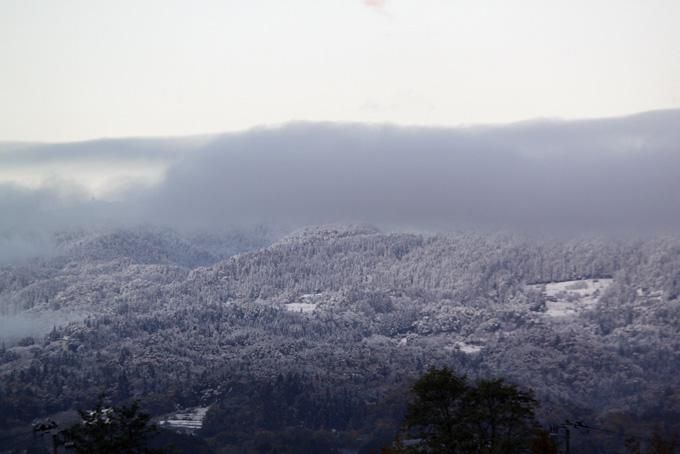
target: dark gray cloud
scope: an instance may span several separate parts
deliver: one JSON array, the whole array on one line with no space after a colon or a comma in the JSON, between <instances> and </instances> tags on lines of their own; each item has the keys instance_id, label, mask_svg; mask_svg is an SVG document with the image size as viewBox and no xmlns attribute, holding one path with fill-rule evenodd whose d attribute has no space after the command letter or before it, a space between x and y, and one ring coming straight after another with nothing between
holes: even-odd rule
<instances>
[{"instance_id":1,"label":"dark gray cloud","mask_svg":"<svg viewBox=\"0 0 680 454\"><path fill-rule=\"evenodd\" d=\"M294 124L282 128L254 130L243 134L225 136L171 168L166 181L147 197L145 209L154 212L157 219L209 225L230 222L283 221L302 224L351 220L381 224L432 227L454 226L576 228L642 228L680 225L680 132L680 111L664 111L617 119L582 121L540 121L506 126L447 129L335 124Z\"/></svg>"},{"instance_id":2,"label":"dark gray cloud","mask_svg":"<svg viewBox=\"0 0 680 454\"><path fill-rule=\"evenodd\" d=\"M83 192L58 184L35 192L10 186L0 187L0 236L7 244L37 246L31 235L77 226L129 224L157 224L178 228L214 228L255 223L276 223L294 226L334 222L366 222L388 227L442 228L463 227L584 230L677 229L680 223L680 110L655 112L617 119L570 121L535 121L503 126L459 128L414 128L324 123L302 123L220 136L190 152L174 156L165 180L159 185L131 187L118 194L116 204L90 200ZM80 144L73 151L63 144L62 153L76 159L86 153ZM149 153L164 154L164 143L156 143Z\"/></svg>"}]
</instances>

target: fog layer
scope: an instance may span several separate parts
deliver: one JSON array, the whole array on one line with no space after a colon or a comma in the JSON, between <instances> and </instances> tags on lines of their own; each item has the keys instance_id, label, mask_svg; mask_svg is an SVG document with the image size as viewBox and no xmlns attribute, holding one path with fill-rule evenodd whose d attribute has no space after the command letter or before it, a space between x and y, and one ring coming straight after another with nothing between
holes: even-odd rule
<instances>
[{"instance_id":1,"label":"fog layer","mask_svg":"<svg viewBox=\"0 0 680 454\"><path fill-rule=\"evenodd\" d=\"M164 183L141 195L143 210L164 223L215 225L234 222L288 222L294 224L313 224L325 222L360 221L382 225L445 228L467 226L490 228L548 228L593 229L678 227L680 217L680 111L663 111L619 119L566 122L542 121L504 126L449 129L408 128L343 124L293 124L282 128L257 130L223 137L170 168Z\"/></svg>"},{"instance_id":2,"label":"fog layer","mask_svg":"<svg viewBox=\"0 0 680 454\"><path fill-rule=\"evenodd\" d=\"M104 172L120 163L136 162L162 168L160 180L136 180L107 189L116 196L103 201L93 197L81 175L58 174L37 188L29 189L15 185L0 185L0 251L5 259L21 254L16 247L42 247L30 238L57 230L103 223L107 225L154 224L175 228L221 229L231 225L278 223L295 226L333 222L368 222L379 226L445 229L462 227L578 230L677 229L680 225L680 110L670 110L612 119L569 121L535 121L509 125L451 128L416 128L354 124L302 123L217 136L199 141L147 140L104 141L74 144L0 147L0 169L8 174L38 166L87 162L93 172Z\"/></svg>"}]
</instances>

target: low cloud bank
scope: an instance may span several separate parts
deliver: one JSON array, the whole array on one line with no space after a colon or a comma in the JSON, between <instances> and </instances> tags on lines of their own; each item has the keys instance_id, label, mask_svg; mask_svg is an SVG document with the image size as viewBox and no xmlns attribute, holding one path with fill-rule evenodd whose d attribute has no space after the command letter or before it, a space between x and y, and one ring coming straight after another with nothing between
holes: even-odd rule
<instances>
[{"instance_id":1,"label":"low cloud bank","mask_svg":"<svg viewBox=\"0 0 680 454\"><path fill-rule=\"evenodd\" d=\"M5 260L22 254L11 248L42 249L41 243L29 239L62 229L104 225L155 224L175 228L222 229L226 226L268 223L295 226L334 222L365 222L387 227L434 228L480 227L489 229L640 230L678 229L680 223L680 110L668 110L614 119L571 121L539 121L500 126L457 128L413 128L354 124L304 123L219 136L199 144L193 141L190 153L173 153L163 182L153 185L128 186L118 192L115 204L91 199L86 193L62 182L33 191L10 185L0 186L0 254ZM76 151L69 151L68 145L61 145L62 155L76 161L86 152L82 144L75 144ZM162 149L173 141L162 141L147 150L147 161L164 154ZM36 150L29 159L37 165L44 162ZM107 145L107 159L114 160L116 155ZM135 159L130 150L121 159Z\"/></svg>"},{"instance_id":2,"label":"low cloud bank","mask_svg":"<svg viewBox=\"0 0 680 454\"><path fill-rule=\"evenodd\" d=\"M288 222L294 224L358 221L382 225L444 228L466 226L493 228L642 229L680 226L680 151L680 111L664 111L619 119L569 122L533 122L507 126L449 129L386 127L344 124L296 124L276 129L265 129L221 138L170 169L164 182L149 193L140 195L144 211L169 224L218 224L230 222Z\"/></svg>"}]
</instances>

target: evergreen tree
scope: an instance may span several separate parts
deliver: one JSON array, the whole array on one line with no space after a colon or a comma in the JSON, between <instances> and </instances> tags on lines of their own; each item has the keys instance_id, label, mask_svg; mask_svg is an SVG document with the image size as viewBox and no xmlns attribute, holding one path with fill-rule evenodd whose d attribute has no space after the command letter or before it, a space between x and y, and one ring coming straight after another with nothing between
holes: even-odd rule
<instances>
[{"instance_id":1,"label":"evergreen tree","mask_svg":"<svg viewBox=\"0 0 680 454\"><path fill-rule=\"evenodd\" d=\"M89 454L93 453L104 454L115 453L144 454L159 453L163 451L148 448L147 445L150 438L157 432L157 428L149 423L150 415L141 412L137 401L128 406L106 408L100 399L93 411L79 411L83 422L61 432L65 442L72 446L75 452L81 454Z\"/></svg>"},{"instance_id":2,"label":"evergreen tree","mask_svg":"<svg viewBox=\"0 0 680 454\"><path fill-rule=\"evenodd\" d=\"M537 427L534 412L537 403L530 392L523 391L501 379L481 380L473 385L469 384L464 376L457 375L448 368L432 368L412 386L414 398L408 407L405 424L407 430L406 434L414 438L404 441L404 452L450 453L455 454L463 453L508 454L526 452L530 446Z\"/></svg>"}]
</instances>

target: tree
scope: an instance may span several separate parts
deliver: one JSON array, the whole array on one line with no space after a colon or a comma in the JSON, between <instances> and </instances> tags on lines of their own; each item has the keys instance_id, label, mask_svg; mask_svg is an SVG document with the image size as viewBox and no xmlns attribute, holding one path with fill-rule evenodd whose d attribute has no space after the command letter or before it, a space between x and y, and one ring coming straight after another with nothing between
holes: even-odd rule
<instances>
[{"instance_id":1,"label":"tree","mask_svg":"<svg viewBox=\"0 0 680 454\"><path fill-rule=\"evenodd\" d=\"M530 442L537 425L535 419L534 410L537 404L531 393L519 390L515 385L505 383L501 378L490 380L481 380L466 393L464 404L465 413L463 415L472 434L474 452L487 453L511 453L523 451Z\"/></svg>"},{"instance_id":2,"label":"tree","mask_svg":"<svg viewBox=\"0 0 680 454\"><path fill-rule=\"evenodd\" d=\"M525 392L501 379L481 380L473 385L468 384L466 377L457 375L448 368L432 368L412 386L414 398L408 407L405 423L406 434L413 439L404 441L404 452L464 453L507 454L526 452L534 437L537 425L534 414L537 403L531 392Z\"/></svg>"},{"instance_id":3,"label":"tree","mask_svg":"<svg viewBox=\"0 0 680 454\"><path fill-rule=\"evenodd\" d=\"M128 406L112 407L104 408L101 398L93 411L79 411L82 422L62 432L63 440L72 446L76 453L99 453L103 454L114 453L128 453L132 454L143 453L159 453L163 451L148 448L147 444L151 436L158 432L156 426L148 424L151 416L140 411L139 402L135 402Z\"/></svg>"},{"instance_id":4,"label":"tree","mask_svg":"<svg viewBox=\"0 0 680 454\"><path fill-rule=\"evenodd\" d=\"M406 417L406 427L415 430L415 434L432 450L437 451L445 447L453 450L439 452L455 452L469 440L462 421L464 398L469 389L465 377L456 375L448 368L438 369L432 368L411 386L415 398L409 405Z\"/></svg>"},{"instance_id":5,"label":"tree","mask_svg":"<svg viewBox=\"0 0 680 454\"><path fill-rule=\"evenodd\" d=\"M673 436L667 439L662 436L658 429L655 429L652 435L650 442L650 446L648 452L651 454L673 454L677 452L678 444L678 439L677 435L673 435Z\"/></svg>"},{"instance_id":6,"label":"tree","mask_svg":"<svg viewBox=\"0 0 680 454\"><path fill-rule=\"evenodd\" d=\"M534 436L531 442L530 449L530 454L558 454L558 449L557 445L550 435L545 429L540 429L536 431Z\"/></svg>"}]
</instances>

